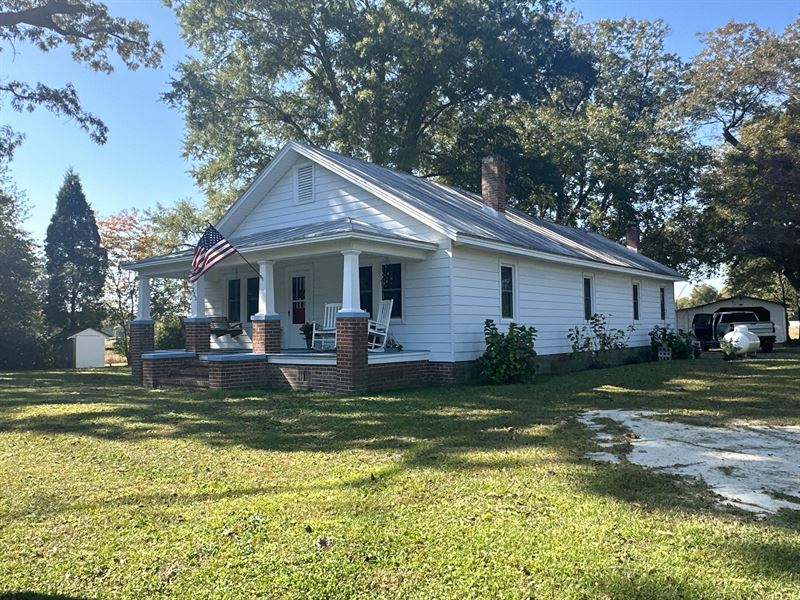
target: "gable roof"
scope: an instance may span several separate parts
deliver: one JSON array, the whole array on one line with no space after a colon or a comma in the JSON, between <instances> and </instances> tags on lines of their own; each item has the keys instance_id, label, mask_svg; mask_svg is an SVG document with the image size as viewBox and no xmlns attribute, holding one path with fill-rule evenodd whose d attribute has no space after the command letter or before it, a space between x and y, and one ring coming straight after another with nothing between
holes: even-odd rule
<instances>
[{"instance_id":1,"label":"gable roof","mask_svg":"<svg viewBox=\"0 0 800 600\"><path fill-rule=\"evenodd\" d=\"M764 299L742 294L731 296L724 298L720 298L714 301L694 306L678 309L678 311L684 311L695 310L711 306L720 303L728 302L734 300L744 301L745 299L753 301L776 305L781 307L786 308L786 305L780 302Z\"/></svg>"},{"instance_id":2,"label":"gable roof","mask_svg":"<svg viewBox=\"0 0 800 600\"><path fill-rule=\"evenodd\" d=\"M286 167L281 165L289 154L295 153L316 163L395 206L457 242L487 242L508 246L507 250L513 252L515 248L564 258L656 274L675 279L684 279L680 273L598 234L532 217L510 207L503 216L489 209L478 195L404 172L374 164L307 144L292 141L286 144L269 165L219 222L218 228L224 228L237 212L247 210L258 198L257 190L265 180L269 180L272 170L282 174Z\"/></svg>"}]
</instances>

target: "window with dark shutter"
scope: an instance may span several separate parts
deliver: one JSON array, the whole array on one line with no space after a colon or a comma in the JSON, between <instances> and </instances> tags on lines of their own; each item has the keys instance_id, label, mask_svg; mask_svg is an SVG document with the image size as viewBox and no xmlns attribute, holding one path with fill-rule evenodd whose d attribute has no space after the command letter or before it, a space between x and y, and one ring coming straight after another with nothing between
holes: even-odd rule
<instances>
[{"instance_id":1,"label":"window with dark shutter","mask_svg":"<svg viewBox=\"0 0 800 600\"><path fill-rule=\"evenodd\" d=\"M632 287L633 316L634 320L638 321L640 317L639 300L639 284L634 283Z\"/></svg>"},{"instance_id":2,"label":"window with dark shutter","mask_svg":"<svg viewBox=\"0 0 800 600\"><path fill-rule=\"evenodd\" d=\"M248 322L252 320L251 317L258 312L259 290L259 278L256 277L247 279L247 295L246 299L247 305L247 313L246 317Z\"/></svg>"},{"instance_id":3,"label":"window with dark shutter","mask_svg":"<svg viewBox=\"0 0 800 600\"><path fill-rule=\"evenodd\" d=\"M400 263L382 265L382 300L393 300L391 318L402 318L402 275Z\"/></svg>"},{"instance_id":4,"label":"window with dark shutter","mask_svg":"<svg viewBox=\"0 0 800 600\"><path fill-rule=\"evenodd\" d=\"M505 265L501 267L501 318L506 319L510 319L514 318L513 278L513 267Z\"/></svg>"},{"instance_id":5,"label":"window with dark shutter","mask_svg":"<svg viewBox=\"0 0 800 600\"><path fill-rule=\"evenodd\" d=\"M583 282L584 317L587 321L591 319L593 315L592 290L592 277L584 277Z\"/></svg>"},{"instance_id":6,"label":"window with dark shutter","mask_svg":"<svg viewBox=\"0 0 800 600\"><path fill-rule=\"evenodd\" d=\"M373 272L372 266L363 266L359 268L360 308L369 313L371 319L373 315L373 284L372 280Z\"/></svg>"},{"instance_id":7,"label":"window with dark shutter","mask_svg":"<svg viewBox=\"0 0 800 600\"><path fill-rule=\"evenodd\" d=\"M233 279L228 281L228 320L231 322L239 322L241 319L241 287L239 279Z\"/></svg>"}]
</instances>

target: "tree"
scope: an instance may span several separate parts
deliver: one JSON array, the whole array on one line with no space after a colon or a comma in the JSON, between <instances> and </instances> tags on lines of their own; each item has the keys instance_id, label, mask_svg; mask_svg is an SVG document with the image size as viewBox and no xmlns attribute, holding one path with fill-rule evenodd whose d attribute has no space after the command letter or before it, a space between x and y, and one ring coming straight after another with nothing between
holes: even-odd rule
<instances>
[{"instance_id":1,"label":"tree","mask_svg":"<svg viewBox=\"0 0 800 600\"><path fill-rule=\"evenodd\" d=\"M148 228L152 233L152 253L168 253L192 248L206 227L207 211L199 209L190 199L181 199L173 207L166 207L160 204L152 211L146 213ZM151 282L151 314L156 323L156 334L155 343L157 348L165 349L183 346L183 335L180 317L187 314L191 299L191 286L187 279L176 279L160 278Z\"/></svg>"},{"instance_id":2,"label":"tree","mask_svg":"<svg viewBox=\"0 0 800 600\"><path fill-rule=\"evenodd\" d=\"M129 358L130 352L129 324L135 317L138 288L136 274L132 271L123 268L123 264L143 258L151 254L154 243L150 227L137 209L125 210L98 221L101 243L108 253L108 269L105 281L103 301L105 313L109 322L115 329L115 348L121 354Z\"/></svg>"},{"instance_id":3,"label":"tree","mask_svg":"<svg viewBox=\"0 0 800 600\"><path fill-rule=\"evenodd\" d=\"M46 361L42 322L42 308L38 286L39 266L35 251L35 246L29 234L23 230L22 225L26 212L23 201L5 180L0 195L0 312L4 316L0 321L0 370L41 367Z\"/></svg>"},{"instance_id":4,"label":"tree","mask_svg":"<svg viewBox=\"0 0 800 600\"><path fill-rule=\"evenodd\" d=\"M224 2L206 0L177 0L174 4L186 40L200 55L182 62L165 100L184 111L187 127L185 154L200 163L195 175L200 185L211 195L213 208L218 212L230 201L230 191L241 187L269 162L279 144L288 139L304 140L408 171L430 172L429 159L442 128L450 128L452 117L467 107L476 108L492 100L539 102L559 78L591 73L588 65L573 53L566 38L555 34L553 22L558 2L511 0L484 2L476 0L395 0L390 2L293 0Z\"/></svg>"},{"instance_id":5,"label":"tree","mask_svg":"<svg viewBox=\"0 0 800 600\"><path fill-rule=\"evenodd\" d=\"M785 277L770 260L762 258L753 258L739 261L734 268L728 271L725 287L725 293L729 295L747 295L784 304L787 309L787 340L789 331L788 321L792 319L800 319L800 291L793 289Z\"/></svg>"},{"instance_id":6,"label":"tree","mask_svg":"<svg viewBox=\"0 0 800 600\"><path fill-rule=\"evenodd\" d=\"M688 308L704 305L720 299L720 293L718 289L706 283L702 283L693 287L688 297L677 298L677 306L679 309Z\"/></svg>"},{"instance_id":7,"label":"tree","mask_svg":"<svg viewBox=\"0 0 800 600\"><path fill-rule=\"evenodd\" d=\"M436 172L449 182L475 191L479 190L479 159L486 154L500 153L509 157L509 192L516 207L563 224L588 228L614 239L621 239L628 224L636 221L642 229L642 252L679 269L694 270L697 266L690 252L688 224L696 220L697 206L695 198L700 173L709 159L709 151L694 140L692 129L674 118L674 107L683 92L685 66L679 58L664 49L668 27L661 21L606 20L584 25L568 17L560 24L575 51L590 60L596 75L593 80L561 80L551 90L547 102L536 104L522 102L488 105L473 114L463 109L453 124L452 133L441 138Z\"/></svg>"},{"instance_id":8,"label":"tree","mask_svg":"<svg viewBox=\"0 0 800 600\"><path fill-rule=\"evenodd\" d=\"M736 131L751 117L762 115L787 98L793 83L797 83L800 70L800 18L779 35L772 30L760 28L753 23L738 23L732 21L718 29L700 36L705 47L692 59L689 74L689 90L683 102L684 114L704 125L715 124L721 129L725 142L735 147L740 144Z\"/></svg>"},{"instance_id":9,"label":"tree","mask_svg":"<svg viewBox=\"0 0 800 600\"><path fill-rule=\"evenodd\" d=\"M99 327L103 315L102 306L103 290L108 261L107 252L102 248L94 213L88 205L78 175L69 169L58 193L55 211L48 228L45 243L46 269L48 278L45 313L52 327L63 330L74 327Z\"/></svg>"},{"instance_id":10,"label":"tree","mask_svg":"<svg viewBox=\"0 0 800 600\"><path fill-rule=\"evenodd\" d=\"M107 72L114 71L110 54L114 53L130 70L141 66L158 67L164 48L160 42L150 43L148 26L139 21L112 17L104 4L87 0L74 1L60 0L0 0L0 38L13 48L13 43L30 43L45 53L63 44L71 46L73 59L96 71ZM50 87L42 83L33 84L11 80L0 82L0 93L9 99L10 106L16 111L32 111L39 106L74 120L98 143L105 143L108 130L103 121L82 108L76 89L71 83L59 88ZM0 162L10 159L14 149L22 141L22 136L7 126L0 126Z\"/></svg>"},{"instance_id":11,"label":"tree","mask_svg":"<svg viewBox=\"0 0 800 600\"><path fill-rule=\"evenodd\" d=\"M741 144L722 153L715 167L704 179L703 196L705 205L698 228L705 238L696 250L709 263L726 263L734 284L739 270L758 268L762 275L788 286L793 294L800 292L800 102L790 100L784 106L769 113L752 119L741 127Z\"/></svg>"}]
</instances>

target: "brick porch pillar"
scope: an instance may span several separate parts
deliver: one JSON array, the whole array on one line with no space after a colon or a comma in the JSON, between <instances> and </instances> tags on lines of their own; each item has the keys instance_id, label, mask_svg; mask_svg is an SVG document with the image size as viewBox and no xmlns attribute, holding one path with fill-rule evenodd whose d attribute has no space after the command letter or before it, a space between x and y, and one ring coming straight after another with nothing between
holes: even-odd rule
<instances>
[{"instance_id":1,"label":"brick porch pillar","mask_svg":"<svg viewBox=\"0 0 800 600\"><path fill-rule=\"evenodd\" d=\"M142 363L141 354L154 351L154 321L150 319L136 319L130 323L130 356L129 363L131 370L132 376L139 381L142 382Z\"/></svg>"},{"instance_id":2,"label":"brick porch pillar","mask_svg":"<svg viewBox=\"0 0 800 600\"><path fill-rule=\"evenodd\" d=\"M338 312L336 320L336 363L338 384L337 389L341 392L360 392L365 390L367 386L367 373L368 357L367 348L368 326L368 314L359 311L351 313Z\"/></svg>"},{"instance_id":3,"label":"brick porch pillar","mask_svg":"<svg viewBox=\"0 0 800 600\"><path fill-rule=\"evenodd\" d=\"M190 317L184 319L186 350L190 352L199 353L209 352L210 348L210 319L206 317Z\"/></svg>"},{"instance_id":4,"label":"brick porch pillar","mask_svg":"<svg viewBox=\"0 0 800 600\"><path fill-rule=\"evenodd\" d=\"M252 341L254 353L276 353L280 352L281 344L281 324L279 315L262 315L258 314L252 316Z\"/></svg>"}]
</instances>

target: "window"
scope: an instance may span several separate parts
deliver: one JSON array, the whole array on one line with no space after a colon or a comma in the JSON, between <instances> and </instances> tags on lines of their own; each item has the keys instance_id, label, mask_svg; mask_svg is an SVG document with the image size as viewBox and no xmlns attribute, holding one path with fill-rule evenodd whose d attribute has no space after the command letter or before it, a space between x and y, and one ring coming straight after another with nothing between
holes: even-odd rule
<instances>
[{"instance_id":1,"label":"window","mask_svg":"<svg viewBox=\"0 0 800 600\"><path fill-rule=\"evenodd\" d=\"M246 318L248 322L252 320L251 317L258 312L259 296L259 278L255 277L247 279L247 290L246 294L247 310Z\"/></svg>"},{"instance_id":2,"label":"window","mask_svg":"<svg viewBox=\"0 0 800 600\"><path fill-rule=\"evenodd\" d=\"M306 203L314 200L314 174L313 165L305 165L297 168L296 173L296 198L298 203Z\"/></svg>"},{"instance_id":3,"label":"window","mask_svg":"<svg viewBox=\"0 0 800 600\"><path fill-rule=\"evenodd\" d=\"M228 320L231 322L239 322L241 318L241 288L239 279L233 279L228 281Z\"/></svg>"},{"instance_id":4,"label":"window","mask_svg":"<svg viewBox=\"0 0 800 600\"><path fill-rule=\"evenodd\" d=\"M400 263L395 263L391 264L386 264L382 266L382 300L393 300L391 318L402 318L402 276Z\"/></svg>"},{"instance_id":5,"label":"window","mask_svg":"<svg viewBox=\"0 0 800 600\"><path fill-rule=\"evenodd\" d=\"M502 265L500 269L501 281L501 318L506 319L512 319L514 316L513 278L513 267L506 265Z\"/></svg>"},{"instance_id":6,"label":"window","mask_svg":"<svg viewBox=\"0 0 800 600\"><path fill-rule=\"evenodd\" d=\"M661 287L660 290L660 318L662 321L666 320L666 301L665 288Z\"/></svg>"},{"instance_id":7,"label":"window","mask_svg":"<svg viewBox=\"0 0 800 600\"><path fill-rule=\"evenodd\" d=\"M640 290L638 283L634 283L632 286L633 317L636 322L640 319L639 298L639 294Z\"/></svg>"},{"instance_id":8,"label":"window","mask_svg":"<svg viewBox=\"0 0 800 600\"><path fill-rule=\"evenodd\" d=\"M592 293L592 277L584 277L583 282L583 291L584 313L585 320L590 320L594 314L593 310Z\"/></svg>"},{"instance_id":9,"label":"window","mask_svg":"<svg viewBox=\"0 0 800 600\"><path fill-rule=\"evenodd\" d=\"M363 266L359 268L360 309L367 311L372 319L373 307L373 283L372 279L373 271L372 266Z\"/></svg>"}]
</instances>

